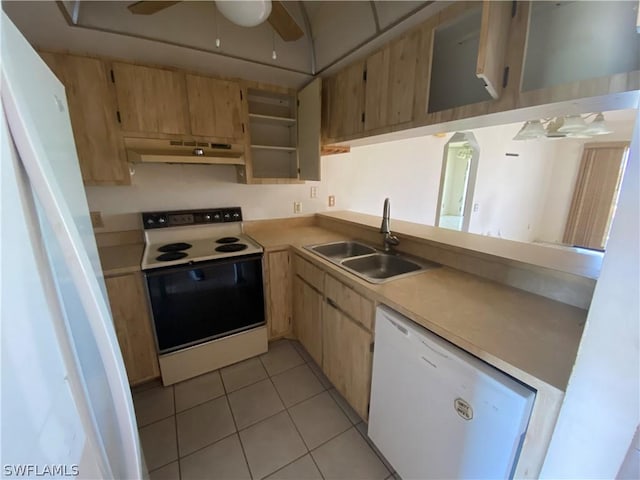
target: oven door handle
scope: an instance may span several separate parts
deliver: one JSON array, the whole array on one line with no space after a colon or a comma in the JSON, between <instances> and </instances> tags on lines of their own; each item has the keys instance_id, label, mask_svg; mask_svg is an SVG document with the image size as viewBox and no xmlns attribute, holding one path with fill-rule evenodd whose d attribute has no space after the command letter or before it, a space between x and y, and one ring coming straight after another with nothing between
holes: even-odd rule
<instances>
[{"instance_id":1,"label":"oven door handle","mask_svg":"<svg viewBox=\"0 0 640 480\"><path fill-rule=\"evenodd\" d=\"M168 273L173 273L206 268L209 266L240 263L253 261L262 259L262 253L254 254L240 256L233 256L220 259L196 262L185 264L174 265L148 270L144 270L143 272L146 277L151 277L164 275Z\"/></svg>"}]
</instances>

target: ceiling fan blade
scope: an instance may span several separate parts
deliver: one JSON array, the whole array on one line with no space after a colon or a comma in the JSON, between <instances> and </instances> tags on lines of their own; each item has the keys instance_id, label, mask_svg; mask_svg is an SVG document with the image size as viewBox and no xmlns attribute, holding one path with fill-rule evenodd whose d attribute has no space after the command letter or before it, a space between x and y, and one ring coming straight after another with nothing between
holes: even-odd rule
<instances>
[{"instance_id":1,"label":"ceiling fan blade","mask_svg":"<svg viewBox=\"0 0 640 480\"><path fill-rule=\"evenodd\" d=\"M144 15L150 15L169 7L180 2L178 1L152 1L139 1L129 5L127 7L133 14Z\"/></svg>"},{"instance_id":2,"label":"ceiling fan blade","mask_svg":"<svg viewBox=\"0 0 640 480\"><path fill-rule=\"evenodd\" d=\"M270 16L268 17L268 21L274 29L284 41L293 41L297 40L303 36L303 32L293 18L286 9L282 2L277 0L272 0L272 10Z\"/></svg>"}]
</instances>

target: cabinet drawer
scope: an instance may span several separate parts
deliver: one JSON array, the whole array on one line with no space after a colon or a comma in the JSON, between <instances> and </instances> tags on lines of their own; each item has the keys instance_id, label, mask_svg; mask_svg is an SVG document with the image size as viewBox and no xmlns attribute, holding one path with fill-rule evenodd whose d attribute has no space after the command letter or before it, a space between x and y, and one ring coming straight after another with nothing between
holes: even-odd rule
<instances>
[{"instance_id":1,"label":"cabinet drawer","mask_svg":"<svg viewBox=\"0 0 640 480\"><path fill-rule=\"evenodd\" d=\"M325 295L328 301L333 302L341 310L355 320L359 322L367 329L373 330L374 305L372 301L364 297L348 286L344 284L330 275L327 275L325 281Z\"/></svg>"},{"instance_id":2,"label":"cabinet drawer","mask_svg":"<svg viewBox=\"0 0 640 480\"><path fill-rule=\"evenodd\" d=\"M320 292L323 292L324 288L323 284L324 278L324 271L298 255L294 255L294 270L296 274Z\"/></svg>"}]
</instances>

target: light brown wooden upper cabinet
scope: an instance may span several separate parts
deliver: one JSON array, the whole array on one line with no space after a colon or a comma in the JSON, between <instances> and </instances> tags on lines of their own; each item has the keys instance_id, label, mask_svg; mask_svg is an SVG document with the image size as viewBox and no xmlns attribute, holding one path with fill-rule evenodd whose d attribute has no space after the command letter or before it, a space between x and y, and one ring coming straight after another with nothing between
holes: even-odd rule
<instances>
[{"instance_id":1,"label":"light brown wooden upper cabinet","mask_svg":"<svg viewBox=\"0 0 640 480\"><path fill-rule=\"evenodd\" d=\"M416 30L407 35L402 37L372 55L366 60L365 89L364 130L371 130L382 127L411 121L414 117L414 104L416 81L416 69L418 64L421 30Z\"/></svg>"},{"instance_id":2,"label":"light brown wooden upper cabinet","mask_svg":"<svg viewBox=\"0 0 640 480\"><path fill-rule=\"evenodd\" d=\"M114 62L112 66L122 127L123 131L129 133L176 134L187 134L189 130L189 116L185 81L185 77L183 73L162 69Z\"/></svg>"},{"instance_id":3,"label":"light brown wooden upper cabinet","mask_svg":"<svg viewBox=\"0 0 640 480\"><path fill-rule=\"evenodd\" d=\"M108 70L100 59L71 55L42 52L41 56L65 87L70 116L77 153L84 183L88 185L130 185L130 177L123 142L120 135L114 99Z\"/></svg>"},{"instance_id":4,"label":"light brown wooden upper cabinet","mask_svg":"<svg viewBox=\"0 0 640 480\"><path fill-rule=\"evenodd\" d=\"M326 97L324 101L323 116L323 126L324 136L330 138L339 138L363 132L365 116L364 108L365 100L365 81L364 77L365 67L365 61L358 61L326 80L325 88L323 93Z\"/></svg>"},{"instance_id":5,"label":"light brown wooden upper cabinet","mask_svg":"<svg viewBox=\"0 0 640 480\"><path fill-rule=\"evenodd\" d=\"M238 83L207 77L186 74L186 81L191 135L209 137L220 143L243 143L245 129L242 117L242 101L241 88Z\"/></svg>"},{"instance_id":6,"label":"light brown wooden upper cabinet","mask_svg":"<svg viewBox=\"0 0 640 480\"><path fill-rule=\"evenodd\" d=\"M252 88L248 88L248 116L249 120L250 156L247 178L247 183L298 183L303 180L320 180L320 170L322 79L317 78L298 92L280 92Z\"/></svg>"},{"instance_id":7,"label":"light brown wooden upper cabinet","mask_svg":"<svg viewBox=\"0 0 640 480\"><path fill-rule=\"evenodd\" d=\"M485 0L483 6L476 70L476 76L484 81L486 89L492 98L499 99L503 89L503 85L508 78L508 71L505 71L506 56L508 41L508 35L512 17L514 15L512 2L500 2Z\"/></svg>"}]
</instances>

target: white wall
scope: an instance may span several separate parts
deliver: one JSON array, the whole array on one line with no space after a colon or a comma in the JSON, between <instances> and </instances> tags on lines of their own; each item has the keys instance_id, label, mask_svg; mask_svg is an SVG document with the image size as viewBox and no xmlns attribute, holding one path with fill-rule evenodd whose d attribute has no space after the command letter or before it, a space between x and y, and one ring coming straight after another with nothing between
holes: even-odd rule
<instances>
[{"instance_id":1,"label":"white wall","mask_svg":"<svg viewBox=\"0 0 640 480\"><path fill-rule=\"evenodd\" d=\"M347 154L325 157L323 161L327 176L329 194L336 195L336 206L340 209L346 209L381 216L383 202L386 197L391 197L391 214L393 218L430 225L434 225L441 169L443 149L449 138L429 136L354 148Z\"/></svg>"},{"instance_id":2,"label":"white wall","mask_svg":"<svg viewBox=\"0 0 640 480\"><path fill-rule=\"evenodd\" d=\"M327 203L327 196L325 184L318 182L309 182L305 184L283 185L245 185L236 183L235 168L231 166L146 164L136 166L131 186L111 187L87 187L87 197L91 211L101 211L104 218L114 215L132 214L147 211L233 206L242 206L245 219L252 220L293 216L293 202L302 202L302 215L324 210ZM112 228L106 227L113 230L140 227L134 223L130 224L115 223ZM309 198L312 185L318 187L318 197L314 199Z\"/></svg>"},{"instance_id":3,"label":"white wall","mask_svg":"<svg viewBox=\"0 0 640 480\"><path fill-rule=\"evenodd\" d=\"M623 181L617 211L579 349L562 408L542 472L542 478L615 478L631 443L640 419L640 225L640 126L637 121L626 173Z\"/></svg>"},{"instance_id":4,"label":"white wall","mask_svg":"<svg viewBox=\"0 0 640 480\"><path fill-rule=\"evenodd\" d=\"M453 133L441 137L429 136L353 148L351 153L322 157L322 181L295 185L244 185L236 183L235 170L232 166L163 165L136 165L131 187L87 187L87 195L90 208L102 212L103 217L157 210L240 205L247 220L288 217L294 216L293 202L302 202L302 214L345 209L381 216L384 198L391 197L393 218L434 226L444 148ZM511 141L521 125L511 124L472 130L480 148L476 187L472 203L478 203L478 211L471 214L469 232L521 241L560 242L573 191L583 140L547 140ZM601 137L602 141L630 139L632 124L627 118L633 118L627 111L625 121L611 122L617 133ZM136 223L108 225L106 230L136 228ZM335 195L336 207L328 208L327 195ZM310 198L310 186L318 187L318 198ZM515 152L516 157L506 155Z\"/></svg>"}]
</instances>

